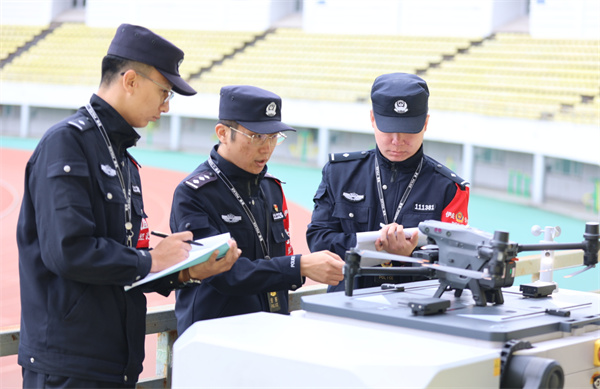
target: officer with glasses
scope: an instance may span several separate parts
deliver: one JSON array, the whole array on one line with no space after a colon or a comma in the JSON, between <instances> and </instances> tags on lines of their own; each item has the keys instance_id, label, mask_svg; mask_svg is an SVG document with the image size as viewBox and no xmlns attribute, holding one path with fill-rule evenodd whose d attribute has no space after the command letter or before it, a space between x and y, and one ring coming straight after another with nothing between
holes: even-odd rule
<instances>
[{"instance_id":1,"label":"officer with glasses","mask_svg":"<svg viewBox=\"0 0 600 389\"><path fill-rule=\"evenodd\" d=\"M24 194L17 229L21 294L21 335L17 361L23 368L23 388L134 388L141 372L144 353L146 310L145 292L156 291L166 296L172 290L189 282L229 270L240 254L234 243L224 259L216 261L216 253L209 261L128 291L123 288L153 272L158 272L188 258L190 231L171 235L157 244L153 250L149 250L149 226L143 202L139 166L128 150L140 137L134 128L144 127L169 110L169 100L175 92L189 97L197 92L180 77L178 68L185 55L179 48L144 27L123 24L118 29L102 62L102 78L97 92L84 107L46 131L26 166Z\"/></svg>"},{"instance_id":2,"label":"officer with glasses","mask_svg":"<svg viewBox=\"0 0 600 389\"><path fill-rule=\"evenodd\" d=\"M281 121L281 98L275 94L257 87L240 85L222 87L220 94L219 120L215 128L219 142L212 150L208 159L200 165L176 187L171 213L170 224L172 232L191 231L196 239L229 232L243 252L230 271L205 279L194 287L178 290L175 311L180 335L196 321L261 311L288 314L288 291L301 287L306 276L320 283L336 285L343 279L342 268L344 263L338 255L325 251L304 255L294 254L290 242L289 228L290 220L281 181L267 172L267 164L276 146L285 140L285 131L295 131Z\"/></svg>"}]
</instances>

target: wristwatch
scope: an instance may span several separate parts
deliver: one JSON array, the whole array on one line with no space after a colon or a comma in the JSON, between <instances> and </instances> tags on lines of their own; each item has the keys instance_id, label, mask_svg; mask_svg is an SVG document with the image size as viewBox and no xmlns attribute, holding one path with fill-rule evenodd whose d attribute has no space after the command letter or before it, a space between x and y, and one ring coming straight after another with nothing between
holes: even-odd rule
<instances>
[{"instance_id":1,"label":"wristwatch","mask_svg":"<svg viewBox=\"0 0 600 389\"><path fill-rule=\"evenodd\" d=\"M182 284L186 286L188 285L197 284L201 284L202 282L202 280L192 278L189 271L189 268L187 268L183 271L187 273L187 276L188 280L183 282Z\"/></svg>"}]
</instances>

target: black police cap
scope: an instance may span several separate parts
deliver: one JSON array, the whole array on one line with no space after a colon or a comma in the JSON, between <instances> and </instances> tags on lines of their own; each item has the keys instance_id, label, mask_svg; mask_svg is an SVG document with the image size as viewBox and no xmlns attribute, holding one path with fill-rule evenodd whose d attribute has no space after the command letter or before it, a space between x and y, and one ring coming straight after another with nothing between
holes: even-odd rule
<instances>
[{"instance_id":1,"label":"black police cap","mask_svg":"<svg viewBox=\"0 0 600 389\"><path fill-rule=\"evenodd\" d=\"M118 28L114 37L109 47L107 54L143 63L155 67L173 86L173 90L179 94L189 96L197 93L186 81L182 79L179 73L179 67L183 61L184 55L183 51L165 39L146 28L139 26L128 24L121 24Z\"/></svg>"},{"instance_id":2,"label":"black police cap","mask_svg":"<svg viewBox=\"0 0 600 389\"><path fill-rule=\"evenodd\" d=\"M426 82L421 78L415 75L406 73L383 74L375 79L371 92L371 97L373 112L378 129L383 132L392 133L418 133L423 130L428 112L428 103L429 91Z\"/></svg>"},{"instance_id":3,"label":"black police cap","mask_svg":"<svg viewBox=\"0 0 600 389\"><path fill-rule=\"evenodd\" d=\"M262 134L269 134L284 131L296 131L281 121L281 112L282 102L279 96L271 92L257 87L244 85L222 86L220 93L219 120L231 120L235 121L251 131Z\"/></svg>"}]
</instances>

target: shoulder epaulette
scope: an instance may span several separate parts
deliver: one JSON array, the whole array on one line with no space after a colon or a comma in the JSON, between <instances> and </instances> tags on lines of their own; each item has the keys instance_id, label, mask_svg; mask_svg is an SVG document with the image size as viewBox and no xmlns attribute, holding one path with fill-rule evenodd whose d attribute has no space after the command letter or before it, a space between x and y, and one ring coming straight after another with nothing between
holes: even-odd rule
<instances>
[{"instance_id":1,"label":"shoulder epaulette","mask_svg":"<svg viewBox=\"0 0 600 389\"><path fill-rule=\"evenodd\" d=\"M462 190L464 190L470 183L467 181L463 179L450 169L444 165L438 162L434 161L435 165L435 170L443 175L447 177L459 185Z\"/></svg>"},{"instance_id":2,"label":"shoulder epaulette","mask_svg":"<svg viewBox=\"0 0 600 389\"><path fill-rule=\"evenodd\" d=\"M92 119L82 113L78 113L69 118L67 122L70 125L80 130L80 131L84 131L93 128L95 125Z\"/></svg>"},{"instance_id":3,"label":"shoulder epaulette","mask_svg":"<svg viewBox=\"0 0 600 389\"><path fill-rule=\"evenodd\" d=\"M193 189L198 189L204 185L208 183L216 180L217 178L216 174L211 170L202 171L186 180L185 184Z\"/></svg>"},{"instance_id":4,"label":"shoulder epaulette","mask_svg":"<svg viewBox=\"0 0 600 389\"><path fill-rule=\"evenodd\" d=\"M368 156L368 152L366 151L356 151L358 152L335 153L331 153L329 156L329 161L333 163L340 162L348 161L366 158Z\"/></svg>"}]
</instances>

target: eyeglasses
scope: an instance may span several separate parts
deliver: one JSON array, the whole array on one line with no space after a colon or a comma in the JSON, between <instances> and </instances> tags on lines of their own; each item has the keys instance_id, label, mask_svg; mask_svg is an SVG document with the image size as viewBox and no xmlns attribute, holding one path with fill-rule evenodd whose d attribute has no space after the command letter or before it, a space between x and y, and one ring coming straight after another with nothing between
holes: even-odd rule
<instances>
[{"instance_id":1,"label":"eyeglasses","mask_svg":"<svg viewBox=\"0 0 600 389\"><path fill-rule=\"evenodd\" d=\"M230 129L247 137L251 139L251 144L258 146L264 145L268 141L271 146L275 146L279 145L284 142L287 137L286 135L280 132L273 134L254 134L250 135L245 133L230 126L229 127Z\"/></svg>"},{"instance_id":2,"label":"eyeglasses","mask_svg":"<svg viewBox=\"0 0 600 389\"><path fill-rule=\"evenodd\" d=\"M174 96L175 92L170 88L163 85L157 82L148 76L136 70L136 74L138 74L144 78L151 81L152 82L156 85L163 89L163 92L166 96L162 104L165 104L171 100ZM121 73L122 76L126 73Z\"/></svg>"}]
</instances>

